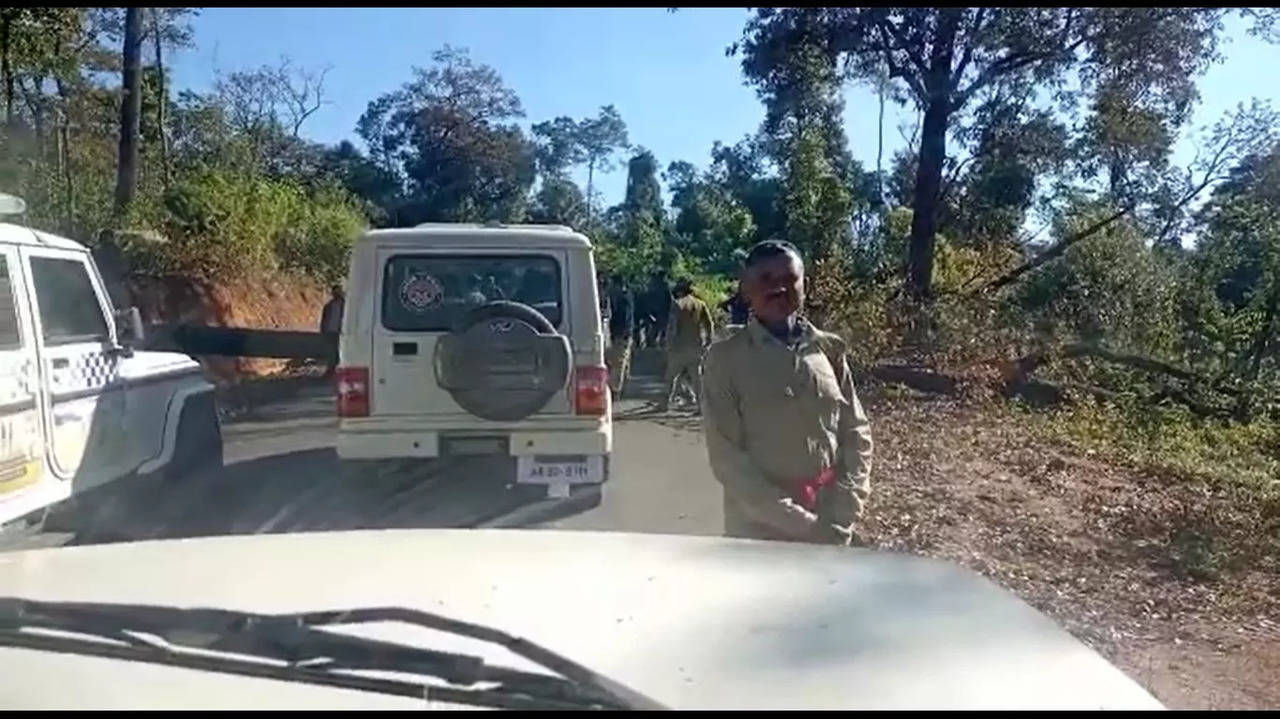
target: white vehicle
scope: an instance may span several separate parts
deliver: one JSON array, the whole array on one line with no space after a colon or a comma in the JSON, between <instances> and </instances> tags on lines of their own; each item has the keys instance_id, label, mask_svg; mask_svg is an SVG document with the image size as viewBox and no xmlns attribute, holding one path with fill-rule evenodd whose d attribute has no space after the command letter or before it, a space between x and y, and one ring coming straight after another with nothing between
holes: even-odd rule
<instances>
[{"instance_id":1,"label":"white vehicle","mask_svg":"<svg viewBox=\"0 0 1280 719\"><path fill-rule=\"evenodd\" d=\"M540 530L421 529L246 535L6 552L0 571L0 703L5 709L425 709L473 705L522 709L629 708L796 710L1032 710L1161 709L1162 705L1130 677L1018 597L961 565L901 553L714 537Z\"/></svg>"},{"instance_id":2,"label":"white vehicle","mask_svg":"<svg viewBox=\"0 0 1280 719\"><path fill-rule=\"evenodd\" d=\"M141 338L141 323L136 307L116 314L89 251L77 242L17 225L0 222L0 523L6 523L127 475L185 471L201 463L222 463L222 444L212 385L205 380L199 364L184 354L133 350Z\"/></svg>"},{"instance_id":3,"label":"white vehicle","mask_svg":"<svg viewBox=\"0 0 1280 719\"><path fill-rule=\"evenodd\" d=\"M566 227L549 225L425 224L418 227L369 231L353 249L339 349L337 454L345 460L486 455L504 457L509 465L502 477L511 485L535 485L549 497L566 498L572 488L596 492L606 479L612 446L611 401L603 357L604 343L592 249L588 238Z\"/></svg>"}]
</instances>

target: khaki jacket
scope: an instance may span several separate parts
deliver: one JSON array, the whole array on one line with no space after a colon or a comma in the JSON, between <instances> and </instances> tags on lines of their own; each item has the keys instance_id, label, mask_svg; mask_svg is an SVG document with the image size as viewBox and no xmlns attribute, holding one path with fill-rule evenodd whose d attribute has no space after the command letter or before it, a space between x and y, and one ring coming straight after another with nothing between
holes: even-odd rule
<instances>
[{"instance_id":1,"label":"khaki jacket","mask_svg":"<svg viewBox=\"0 0 1280 719\"><path fill-rule=\"evenodd\" d=\"M332 298L324 305L320 322L320 331L323 333L340 333L345 305L345 299Z\"/></svg>"},{"instance_id":2,"label":"khaki jacket","mask_svg":"<svg viewBox=\"0 0 1280 719\"><path fill-rule=\"evenodd\" d=\"M726 489L726 527L731 533L772 538L811 539L827 524L848 532L860 514L869 492L872 445L869 421L856 394L846 358L846 345L838 336L818 330L802 320L802 335L795 350L790 349L753 318L743 330L713 344L705 356L703 380L703 418L710 463L715 477ZM792 499L796 480L813 477L833 465L838 468L835 486L826 492L815 517Z\"/></svg>"},{"instance_id":3,"label":"khaki jacket","mask_svg":"<svg viewBox=\"0 0 1280 719\"><path fill-rule=\"evenodd\" d=\"M674 354L688 353L697 354L710 342L714 329L709 309L703 301L690 294L673 301L669 316L667 334L670 352Z\"/></svg>"}]
</instances>

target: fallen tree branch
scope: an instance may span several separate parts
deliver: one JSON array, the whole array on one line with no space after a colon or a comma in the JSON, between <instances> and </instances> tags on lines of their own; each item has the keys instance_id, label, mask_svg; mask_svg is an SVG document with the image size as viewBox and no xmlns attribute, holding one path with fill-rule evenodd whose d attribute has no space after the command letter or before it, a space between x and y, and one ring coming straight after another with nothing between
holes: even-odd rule
<instances>
[{"instance_id":1,"label":"fallen tree branch","mask_svg":"<svg viewBox=\"0 0 1280 719\"><path fill-rule=\"evenodd\" d=\"M875 365L870 370L870 375L879 381L904 385L925 392L937 394L954 394L958 387L958 382L955 378L922 368L900 365Z\"/></svg>"},{"instance_id":2,"label":"fallen tree branch","mask_svg":"<svg viewBox=\"0 0 1280 719\"><path fill-rule=\"evenodd\" d=\"M1188 408L1192 413L1205 418L1227 419L1232 417L1233 409L1215 406L1198 401L1182 390L1166 385L1155 395L1150 400L1152 404L1157 404L1165 399L1171 399Z\"/></svg>"},{"instance_id":3,"label":"fallen tree branch","mask_svg":"<svg viewBox=\"0 0 1280 719\"><path fill-rule=\"evenodd\" d=\"M987 293L1001 288L1015 281L1023 275L1060 256L1072 245L1099 232L1131 212L1134 208L1130 206L1113 213L1107 217L1064 239L1036 257L1013 269L979 289L977 294Z\"/></svg>"},{"instance_id":4,"label":"fallen tree branch","mask_svg":"<svg viewBox=\"0 0 1280 719\"><path fill-rule=\"evenodd\" d=\"M1175 227L1177 214L1210 186L1226 178L1230 168L1251 145L1240 143L1244 140L1240 126L1248 118L1238 115L1233 126L1224 129L1225 136L1217 142L1217 148L1212 157L1202 163L1196 163L1204 173L1198 182L1192 179L1193 170L1189 170L1185 188L1175 202L1169 206L1170 220L1165 223L1158 236L1162 238ZM1137 205L1132 204L1062 240L1044 252L981 288L978 292L983 293L999 289L1013 282L1025 274L1060 256L1072 245L1095 234L1133 211Z\"/></svg>"},{"instance_id":5,"label":"fallen tree branch","mask_svg":"<svg viewBox=\"0 0 1280 719\"><path fill-rule=\"evenodd\" d=\"M1113 352L1099 346L1085 343L1077 343L1064 347L1063 356L1070 357L1088 356L1146 371L1151 373L1167 375L1202 386L1208 387L1221 393L1237 396L1241 393L1239 389L1197 374L1187 369L1176 366L1166 362L1143 356Z\"/></svg>"}]
</instances>

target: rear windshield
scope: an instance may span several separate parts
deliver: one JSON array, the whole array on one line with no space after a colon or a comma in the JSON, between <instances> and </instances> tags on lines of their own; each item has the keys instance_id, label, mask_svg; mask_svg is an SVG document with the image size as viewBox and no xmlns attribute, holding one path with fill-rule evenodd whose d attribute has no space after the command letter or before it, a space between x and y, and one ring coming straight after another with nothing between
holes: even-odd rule
<instances>
[{"instance_id":1,"label":"rear windshield","mask_svg":"<svg viewBox=\"0 0 1280 719\"><path fill-rule=\"evenodd\" d=\"M447 331L469 310L490 301L507 300L524 303L539 311L555 326L559 327L562 312L560 268L555 258L543 255L503 255L499 256L457 255L397 255L386 264L382 303L382 320L385 327L397 331Z\"/></svg>"}]
</instances>

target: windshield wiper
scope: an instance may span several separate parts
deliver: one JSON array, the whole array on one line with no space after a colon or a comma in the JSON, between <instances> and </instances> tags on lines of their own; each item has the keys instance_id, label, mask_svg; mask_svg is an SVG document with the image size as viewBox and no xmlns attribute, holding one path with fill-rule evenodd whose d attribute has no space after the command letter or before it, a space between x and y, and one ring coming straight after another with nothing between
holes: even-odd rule
<instances>
[{"instance_id":1,"label":"windshield wiper","mask_svg":"<svg viewBox=\"0 0 1280 719\"><path fill-rule=\"evenodd\" d=\"M532 642L486 626L456 620L428 612L394 607L279 614L261 614L220 609L68 602L47 602L0 596L0 645L105 657L369 691L453 703L516 709L664 709L660 704L616 682ZM371 622L401 622L496 644L561 676L530 672L487 664L478 656L446 652L329 631L322 628ZM452 686L344 673L364 670L388 671L434 677ZM49 630L89 636L81 638L49 634Z\"/></svg>"}]
</instances>

